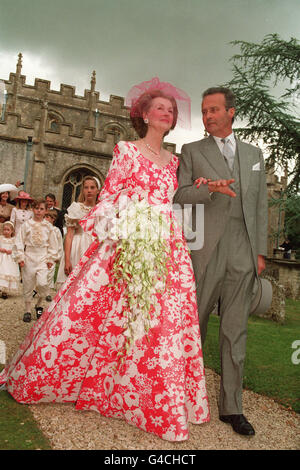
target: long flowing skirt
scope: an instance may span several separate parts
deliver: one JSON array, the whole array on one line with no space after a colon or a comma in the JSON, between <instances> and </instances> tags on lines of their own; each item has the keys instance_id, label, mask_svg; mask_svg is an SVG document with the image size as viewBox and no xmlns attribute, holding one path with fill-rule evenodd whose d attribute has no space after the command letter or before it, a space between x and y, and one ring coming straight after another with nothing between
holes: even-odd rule
<instances>
[{"instance_id":1,"label":"long flowing skirt","mask_svg":"<svg viewBox=\"0 0 300 470\"><path fill-rule=\"evenodd\" d=\"M172 254L165 291L156 295L156 310L150 330L134 343L120 365L119 354L124 346L124 291L122 286L115 286L112 268L116 253L116 242L108 240L101 243L93 242L47 310L37 322L13 359L0 376L0 383L6 383L6 388L18 402L30 404L45 402L74 402L77 409L94 410L108 417L121 418L141 429L171 441L180 441L188 438L188 422L199 424L210 420L205 380L198 319L193 270L187 247L170 241Z\"/></svg>"}]
</instances>

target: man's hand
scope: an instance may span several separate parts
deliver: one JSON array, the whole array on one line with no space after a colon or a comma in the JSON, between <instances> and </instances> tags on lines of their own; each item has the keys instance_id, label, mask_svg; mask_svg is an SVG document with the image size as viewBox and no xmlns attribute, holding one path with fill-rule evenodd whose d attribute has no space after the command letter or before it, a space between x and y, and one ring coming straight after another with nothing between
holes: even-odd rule
<instances>
[{"instance_id":1,"label":"man's hand","mask_svg":"<svg viewBox=\"0 0 300 470\"><path fill-rule=\"evenodd\" d=\"M258 268L258 275L260 275L265 269L265 259L263 255L258 255L258 260L257 264Z\"/></svg>"},{"instance_id":2,"label":"man's hand","mask_svg":"<svg viewBox=\"0 0 300 470\"><path fill-rule=\"evenodd\" d=\"M207 184L209 192L218 192L227 195L231 197L236 197L236 193L230 188L230 184L234 183L235 179L228 179L230 180L223 179L212 181L211 179L207 179L203 177L201 177L196 180L195 180L194 184L199 188L201 184Z\"/></svg>"}]
</instances>

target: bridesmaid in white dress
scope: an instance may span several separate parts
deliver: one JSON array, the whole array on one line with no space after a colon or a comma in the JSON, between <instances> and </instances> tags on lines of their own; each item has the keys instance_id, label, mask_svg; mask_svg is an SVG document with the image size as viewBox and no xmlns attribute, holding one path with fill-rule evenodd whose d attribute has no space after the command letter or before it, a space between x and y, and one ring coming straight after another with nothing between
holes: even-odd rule
<instances>
[{"instance_id":1,"label":"bridesmaid in white dress","mask_svg":"<svg viewBox=\"0 0 300 470\"><path fill-rule=\"evenodd\" d=\"M14 259L12 253L12 249L15 242L14 232L14 228L13 224L9 220L3 224L3 233L0 237L0 289L2 298L6 299L9 295L13 295L19 293L20 287L20 273L19 268L17 263Z\"/></svg>"},{"instance_id":2,"label":"bridesmaid in white dress","mask_svg":"<svg viewBox=\"0 0 300 470\"><path fill-rule=\"evenodd\" d=\"M56 284L57 288L60 288L78 262L94 240L93 236L83 230L79 223L80 220L87 215L96 204L99 192L101 187L100 182L95 176L86 176L83 181L81 190L77 202L73 202L68 209L65 219L67 231L64 243L64 255L61 261L58 272Z\"/></svg>"}]
</instances>

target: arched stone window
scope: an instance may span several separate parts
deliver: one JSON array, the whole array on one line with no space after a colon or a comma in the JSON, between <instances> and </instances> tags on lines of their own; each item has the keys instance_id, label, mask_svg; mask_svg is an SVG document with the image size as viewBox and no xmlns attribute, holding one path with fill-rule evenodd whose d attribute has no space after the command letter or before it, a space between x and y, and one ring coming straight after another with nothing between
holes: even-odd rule
<instances>
[{"instance_id":1,"label":"arched stone window","mask_svg":"<svg viewBox=\"0 0 300 470\"><path fill-rule=\"evenodd\" d=\"M63 116L59 113L58 112L49 110L48 115L48 129L57 132L59 132L60 128L60 124L64 122L64 120Z\"/></svg>"},{"instance_id":2,"label":"arched stone window","mask_svg":"<svg viewBox=\"0 0 300 470\"><path fill-rule=\"evenodd\" d=\"M89 169L85 168L78 168L72 171L67 175L64 183L62 199L62 203L61 205L63 209L67 209L73 201L76 201L80 193L82 183L85 176L93 176L97 177L100 181L102 187L103 181L103 177L99 176Z\"/></svg>"},{"instance_id":3,"label":"arched stone window","mask_svg":"<svg viewBox=\"0 0 300 470\"><path fill-rule=\"evenodd\" d=\"M109 123L105 125L104 130L105 135L108 132L113 132L114 134L114 142L115 144L119 142L121 140L127 140L128 136L127 137L127 132L126 128L121 125L117 122L109 122Z\"/></svg>"}]
</instances>

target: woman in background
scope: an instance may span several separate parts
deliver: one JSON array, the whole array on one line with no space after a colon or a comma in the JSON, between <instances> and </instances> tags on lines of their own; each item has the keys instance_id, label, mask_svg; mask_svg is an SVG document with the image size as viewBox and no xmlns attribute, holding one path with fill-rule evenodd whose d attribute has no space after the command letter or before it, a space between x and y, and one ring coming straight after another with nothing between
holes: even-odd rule
<instances>
[{"instance_id":1,"label":"woman in background","mask_svg":"<svg viewBox=\"0 0 300 470\"><path fill-rule=\"evenodd\" d=\"M18 188L15 186L11 184L0 184L0 236L2 233L3 227L3 223L10 220L11 213L14 207L9 201L14 200L18 193Z\"/></svg>"},{"instance_id":2,"label":"woman in background","mask_svg":"<svg viewBox=\"0 0 300 470\"><path fill-rule=\"evenodd\" d=\"M31 209L31 204L34 200L24 191L20 191L18 195L15 199L16 203L16 207L13 207L10 218L10 220L14 225L15 233L16 237L22 224L29 219L33 217L33 213Z\"/></svg>"}]
</instances>

